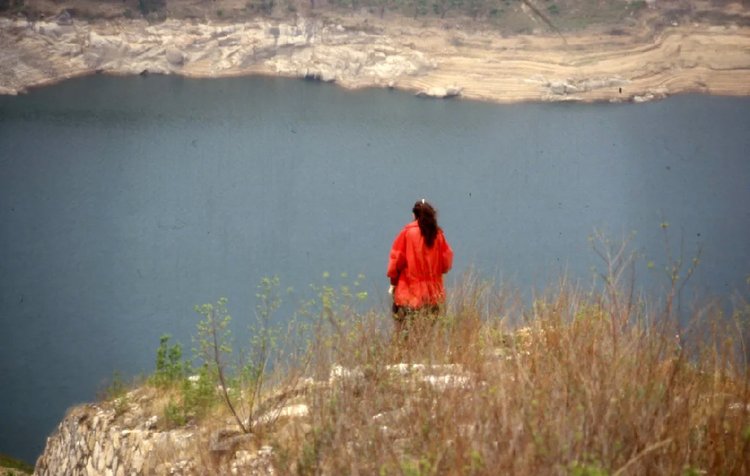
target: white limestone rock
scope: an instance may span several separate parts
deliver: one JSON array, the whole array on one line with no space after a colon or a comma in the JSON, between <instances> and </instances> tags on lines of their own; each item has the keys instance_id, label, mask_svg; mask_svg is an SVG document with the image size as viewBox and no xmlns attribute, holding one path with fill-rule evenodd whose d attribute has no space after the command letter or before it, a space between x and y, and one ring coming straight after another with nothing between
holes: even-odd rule
<instances>
[{"instance_id":1,"label":"white limestone rock","mask_svg":"<svg viewBox=\"0 0 750 476\"><path fill-rule=\"evenodd\" d=\"M178 49L173 47L166 48L165 54L166 58L170 65L175 66L182 66L185 61L185 57L182 51Z\"/></svg>"}]
</instances>

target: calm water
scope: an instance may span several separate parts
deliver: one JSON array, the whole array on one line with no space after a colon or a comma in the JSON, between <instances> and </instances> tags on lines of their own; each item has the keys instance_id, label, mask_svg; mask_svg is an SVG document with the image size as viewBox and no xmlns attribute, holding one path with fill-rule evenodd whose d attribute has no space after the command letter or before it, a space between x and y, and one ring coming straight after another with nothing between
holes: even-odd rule
<instances>
[{"instance_id":1,"label":"calm water","mask_svg":"<svg viewBox=\"0 0 750 476\"><path fill-rule=\"evenodd\" d=\"M387 282L384 277L387 252L395 233L408 221L413 200L426 196L439 207L441 223L456 253L454 277L471 266L519 286L526 293L543 288L565 271L586 283L596 260L586 239L598 227L616 239L636 230L634 247L659 266L664 260L660 223L668 220L675 248L682 239L687 256L703 246L703 262L694 282L693 295L747 293L750 270L750 99L685 96L647 105L594 105L548 104L501 106L459 101L429 101L386 90L348 92L320 83L269 79L190 80L173 77L119 78L89 77L15 97L0 97L0 452L33 461L68 406L93 399L97 389L116 369L128 375L151 371L159 335L168 331L187 346L197 320L191 306L227 296L236 322L251 312L259 278L276 274L299 295L325 273L365 274L374 305L382 305ZM654 280L645 266L640 266L642 283Z\"/></svg>"}]
</instances>

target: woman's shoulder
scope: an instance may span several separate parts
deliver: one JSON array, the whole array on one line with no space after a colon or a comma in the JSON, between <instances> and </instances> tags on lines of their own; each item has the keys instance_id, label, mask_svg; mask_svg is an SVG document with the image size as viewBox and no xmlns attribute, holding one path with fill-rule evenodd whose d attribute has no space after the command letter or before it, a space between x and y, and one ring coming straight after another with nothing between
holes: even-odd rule
<instances>
[{"instance_id":1,"label":"woman's shoulder","mask_svg":"<svg viewBox=\"0 0 750 476\"><path fill-rule=\"evenodd\" d=\"M416 221L407 224L402 228L401 234L407 239L412 240L416 239L421 236L421 232L418 225Z\"/></svg>"}]
</instances>

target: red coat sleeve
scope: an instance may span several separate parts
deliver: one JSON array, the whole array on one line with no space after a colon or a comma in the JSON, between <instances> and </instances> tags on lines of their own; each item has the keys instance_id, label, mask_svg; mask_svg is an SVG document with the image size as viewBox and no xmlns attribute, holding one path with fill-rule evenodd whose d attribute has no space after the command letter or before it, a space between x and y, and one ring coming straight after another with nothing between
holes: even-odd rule
<instances>
[{"instance_id":1,"label":"red coat sleeve","mask_svg":"<svg viewBox=\"0 0 750 476\"><path fill-rule=\"evenodd\" d=\"M404 229L397 236L394 241L390 252L387 272L387 276L391 279L391 284L397 284L400 273L406 264L406 234Z\"/></svg>"},{"instance_id":2,"label":"red coat sleeve","mask_svg":"<svg viewBox=\"0 0 750 476\"><path fill-rule=\"evenodd\" d=\"M441 270L443 274L447 273L452 267L453 256L453 252L445 237L441 231L440 235L441 239L440 241L441 247Z\"/></svg>"}]
</instances>

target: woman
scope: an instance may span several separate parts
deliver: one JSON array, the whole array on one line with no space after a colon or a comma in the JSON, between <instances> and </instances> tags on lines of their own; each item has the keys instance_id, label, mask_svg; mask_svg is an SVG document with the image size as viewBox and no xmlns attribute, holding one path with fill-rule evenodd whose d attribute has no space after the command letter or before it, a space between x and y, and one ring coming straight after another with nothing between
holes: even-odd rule
<instances>
[{"instance_id":1,"label":"woman","mask_svg":"<svg viewBox=\"0 0 750 476\"><path fill-rule=\"evenodd\" d=\"M393 313L397 326L397 330L401 330L406 319L410 319L416 314L422 312L435 315L445 300L445 293L442 276L449 271L452 265L453 252L437 222L437 211L422 198L413 206L414 221L406 225L395 239L391 249L387 273L391 283L389 293L393 294Z\"/></svg>"}]
</instances>

